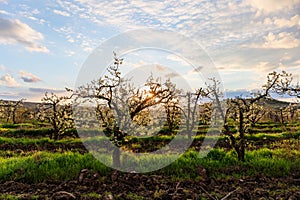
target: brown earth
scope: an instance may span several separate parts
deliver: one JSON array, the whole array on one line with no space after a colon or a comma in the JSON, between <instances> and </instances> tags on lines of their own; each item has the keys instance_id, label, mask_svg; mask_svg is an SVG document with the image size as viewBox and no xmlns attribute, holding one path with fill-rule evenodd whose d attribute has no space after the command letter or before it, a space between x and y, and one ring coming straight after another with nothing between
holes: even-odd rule
<instances>
[{"instance_id":1,"label":"brown earth","mask_svg":"<svg viewBox=\"0 0 300 200\"><path fill-rule=\"evenodd\" d=\"M206 177L204 170L200 168L199 170L203 178L202 180L173 180L169 177L158 175L151 175L128 173L121 173L114 170L110 176L102 177L98 174L85 169L82 170L77 180L73 180L64 182L46 181L42 183L32 184L10 181L0 184L0 193L3 198L8 195L16 196L19 199L30 199L34 198L41 199L129 199L155 199L223 199L287 199L292 200L300 199L300 175L292 175L282 178L259 177L261 176L237 178L229 177L218 180Z\"/></svg>"}]
</instances>

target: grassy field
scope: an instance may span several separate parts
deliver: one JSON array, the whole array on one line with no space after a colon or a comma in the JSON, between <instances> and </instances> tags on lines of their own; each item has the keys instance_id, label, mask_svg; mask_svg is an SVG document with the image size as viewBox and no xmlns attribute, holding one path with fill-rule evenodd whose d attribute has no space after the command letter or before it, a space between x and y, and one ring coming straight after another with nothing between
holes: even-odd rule
<instances>
[{"instance_id":1,"label":"grassy field","mask_svg":"<svg viewBox=\"0 0 300 200\"><path fill-rule=\"evenodd\" d=\"M261 196L265 196L266 191L270 196L283 195L298 195L296 186L299 182L300 166L300 123L283 125L271 123L259 123L247 137L247 148L245 162L238 161L235 151L231 149L225 136L210 136L208 140L219 140L214 148L205 158L200 156L198 150L202 143L207 126L198 127L198 132L190 149L177 160L170 165L160 170L144 174L137 174L132 178L130 173L117 172L106 166L94 158L92 154L87 151L79 138L67 138L55 141L48 138L49 129L38 125L28 124L19 124L15 125L5 124L0 125L0 190L0 199L16 199L29 198L34 199L50 197L48 193L58 191L53 189L54 185L65 183L66 187L60 190L70 191L79 198L88 199L104 199L111 196L117 199L142 199L150 194L153 199L163 199L171 190L187 198L193 197L190 193L195 193L188 183L196 189L202 190L197 193L197 199L215 199L223 197L236 189L235 196L246 198L247 195L257 196L257 189L263 189ZM128 142L123 148L128 151L141 152L149 152L170 142L174 136L157 136L143 139L134 137L128 138ZM125 196L118 189L107 188L113 179L113 173L119 173L120 183L126 182L133 187L142 187L133 182L134 178L156 181L159 186L152 187L143 195L143 189L136 190L132 189ZM74 184L81 190L85 183L79 182L83 170L88 172L85 178L91 182L103 185L102 189L87 189L83 194L70 188ZM43 188L38 191L30 191L26 197L14 186L10 190L4 189L12 181L19 184L26 184L33 188ZM103 137L86 137L83 142L90 145L103 142ZM247 184L254 180L265 179L266 187L256 184L251 191ZM134 164L135 159L125 154L121 158L121 162L124 166L131 160ZM164 160L163 154L156 157L144 157L144 162L152 162L148 159ZM223 190L213 187L214 183L223 186ZM167 190L165 184L172 184L171 189ZM201 184L211 184L206 189ZM44 188L40 184L51 185ZM111 156L106 158L111 162ZM180 183L182 188L178 190ZM121 188L127 186L122 184ZM285 182L284 179L291 180Z\"/></svg>"}]
</instances>

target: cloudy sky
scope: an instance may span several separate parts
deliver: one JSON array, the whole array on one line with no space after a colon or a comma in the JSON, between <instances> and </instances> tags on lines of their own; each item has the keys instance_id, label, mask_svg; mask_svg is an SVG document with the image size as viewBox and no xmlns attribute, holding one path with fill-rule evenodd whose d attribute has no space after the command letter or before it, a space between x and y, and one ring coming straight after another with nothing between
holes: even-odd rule
<instances>
[{"instance_id":1,"label":"cloudy sky","mask_svg":"<svg viewBox=\"0 0 300 200\"><path fill-rule=\"evenodd\" d=\"M73 88L82 65L95 48L112 37L127 31L137 30L141 28L152 28L171 31L184 35L199 44L211 59L223 81L224 88L229 91L249 90L259 88L264 82L268 73L274 70L278 71L285 70L294 74L294 80L299 82L300 62L300 0L228 0L221 1L211 0L141 1L137 0L133 1L61 0L35 1L27 0L0 0L0 99L16 99L25 98L29 100L38 101L45 91L60 93L67 87ZM185 66L182 60L171 54L162 54L169 58L170 63L161 60L156 56L152 62L161 65L172 68L173 62L182 63L182 70ZM136 63L130 63L134 65L139 63L148 64L143 60L138 60L131 55L131 59ZM186 78L192 73L186 70Z\"/></svg>"}]
</instances>

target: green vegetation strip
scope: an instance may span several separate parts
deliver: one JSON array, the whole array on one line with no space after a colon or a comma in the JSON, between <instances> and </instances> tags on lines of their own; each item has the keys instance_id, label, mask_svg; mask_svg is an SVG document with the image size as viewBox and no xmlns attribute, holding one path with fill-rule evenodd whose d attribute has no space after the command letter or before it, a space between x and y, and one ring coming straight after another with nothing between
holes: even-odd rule
<instances>
[{"instance_id":1,"label":"green vegetation strip","mask_svg":"<svg viewBox=\"0 0 300 200\"><path fill-rule=\"evenodd\" d=\"M283 132L278 134L272 133L273 134L259 133L251 135L246 135L245 138L249 140L257 141L262 140L262 141L266 139L296 139L300 137L300 131L296 132Z\"/></svg>"},{"instance_id":2,"label":"green vegetation strip","mask_svg":"<svg viewBox=\"0 0 300 200\"><path fill-rule=\"evenodd\" d=\"M4 137L0 137L0 145L4 143L10 144L11 145L15 145L19 144L24 145L28 145L35 144L39 145L46 144L69 144L82 143L80 138L76 139L72 139L52 140L47 137L39 138L29 138L21 137L23 138ZM278 134L273 134L259 133L251 135L246 135L246 139L256 141L268 139L292 139L292 138L296 139L300 137L300 131L292 133L290 132L285 132ZM142 138L134 137L128 138L129 143L138 143L142 142L146 143L151 142L169 142L175 137L173 136L152 136L154 137L150 137ZM210 136L200 135L194 137L195 142L196 141L201 141L205 139L216 140L223 140L227 138L224 136ZM97 136L95 137L86 138L82 139L85 143L96 143L101 142L106 139L103 138L105 137Z\"/></svg>"},{"instance_id":3,"label":"green vegetation strip","mask_svg":"<svg viewBox=\"0 0 300 200\"><path fill-rule=\"evenodd\" d=\"M36 144L34 145L51 144L70 144L81 143L81 140L79 139L70 139L54 140L47 138L49 137L39 138L20 138L4 137L0 137L0 145L6 143L10 145L29 145Z\"/></svg>"},{"instance_id":4,"label":"green vegetation strip","mask_svg":"<svg viewBox=\"0 0 300 200\"><path fill-rule=\"evenodd\" d=\"M82 155L78 153L67 152L65 153L58 153L38 152L33 155L24 157L15 157L7 159L0 158L0 181L11 180L22 180L26 182L41 182L45 180L69 180L78 177L80 170L86 168L98 171L102 174L106 174L111 170L93 158L91 154Z\"/></svg>"},{"instance_id":5,"label":"green vegetation strip","mask_svg":"<svg viewBox=\"0 0 300 200\"><path fill-rule=\"evenodd\" d=\"M264 149L257 150L246 153L246 162L242 163L237 160L234 151L226 152L220 149L214 149L205 158L199 158L199 153L195 151L189 151L169 166L158 171L151 173L157 174L161 174L178 179L201 178L197 171L198 166L206 169L209 175L218 178L231 175L240 177L246 175L255 175L257 174L276 177L280 177L288 175L292 173L300 174L300 152L297 151L287 154L285 149L278 149L274 150ZM57 180L61 181L66 180L77 179L81 169L90 169L104 176L108 175L112 170L98 161L90 154L81 154L74 152L57 153L37 152L32 155L23 157L4 158L0 158L0 181L15 180L21 180L27 182L41 182L47 180ZM122 161L134 160L136 162L136 157L128 158L128 155L122 155ZM165 155L157 155L154 159L158 161L165 159ZM152 159L146 156L141 159ZM108 156L109 162L112 159Z\"/></svg>"}]
</instances>

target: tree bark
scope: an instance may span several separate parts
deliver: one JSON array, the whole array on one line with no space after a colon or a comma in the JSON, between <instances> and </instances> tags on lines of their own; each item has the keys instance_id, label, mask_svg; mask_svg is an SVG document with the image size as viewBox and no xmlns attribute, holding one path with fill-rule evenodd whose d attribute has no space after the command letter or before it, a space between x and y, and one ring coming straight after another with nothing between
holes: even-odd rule
<instances>
[{"instance_id":1,"label":"tree bark","mask_svg":"<svg viewBox=\"0 0 300 200\"><path fill-rule=\"evenodd\" d=\"M244 147L240 147L240 148L237 153L238 153L238 160L244 162L245 162L245 148Z\"/></svg>"},{"instance_id":2,"label":"tree bark","mask_svg":"<svg viewBox=\"0 0 300 200\"><path fill-rule=\"evenodd\" d=\"M239 109L239 118L240 122L239 126L240 140L238 156L238 159L243 162L245 161L245 157L244 159L245 153L245 141L244 124L244 118L243 114L244 112L240 107Z\"/></svg>"}]
</instances>

